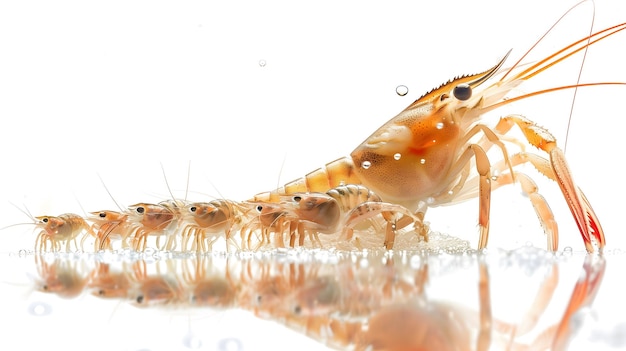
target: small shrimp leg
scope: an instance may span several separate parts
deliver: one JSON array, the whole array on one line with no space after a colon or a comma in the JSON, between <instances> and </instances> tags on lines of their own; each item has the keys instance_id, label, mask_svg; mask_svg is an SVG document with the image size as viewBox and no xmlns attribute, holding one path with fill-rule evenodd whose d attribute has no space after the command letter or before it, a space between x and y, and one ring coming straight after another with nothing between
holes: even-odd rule
<instances>
[{"instance_id":1,"label":"small shrimp leg","mask_svg":"<svg viewBox=\"0 0 626 351\"><path fill-rule=\"evenodd\" d=\"M385 234L384 245L386 249L393 249L395 241L396 232L401 229L413 223L417 234L428 241L428 227L423 223L421 218L414 214L406 208L400 205L389 203L372 201L368 201L360 204L349 212L345 220L344 233L348 240L352 239L354 228L357 224L365 220L370 219L381 213L387 224Z\"/></svg>"},{"instance_id":2,"label":"small shrimp leg","mask_svg":"<svg viewBox=\"0 0 626 351\"><path fill-rule=\"evenodd\" d=\"M589 202L580 188L575 185L563 152L556 144L556 139L546 130L538 126L531 121L520 115L510 115L500 119L495 129L502 134L506 134L515 124L521 129L529 143L549 154L549 160L537 156L528 158L529 162L540 172L549 178L557 182L565 198L585 243L586 248L589 253L595 252L590 238L595 237L601 253L605 245L605 237L599 221Z\"/></svg>"}]
</instances>

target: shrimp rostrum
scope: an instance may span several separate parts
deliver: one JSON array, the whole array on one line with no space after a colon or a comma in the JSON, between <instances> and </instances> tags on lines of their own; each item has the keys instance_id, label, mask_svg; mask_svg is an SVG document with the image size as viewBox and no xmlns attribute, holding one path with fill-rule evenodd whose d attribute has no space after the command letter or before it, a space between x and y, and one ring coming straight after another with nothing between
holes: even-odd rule
<instances>
[{"instance_id":1,"label":"shrimp rostrum","mask_svg":"<svg viewBox=\"0 0 626 351\"><path fill-rule=\"evenodd\" d=\"M539 194L532 178L519 170L519 165L529 164L558 184L581 233L588 253L594 251L593 240L601 251L605 244L604 234L599 221L588 200L574 181L564 154L551 133L520 114L503 116L494 127L481 123L482 115L509 103L541 94L577 87L619 83L591 83L562 86L511 97L507 95L522 83L577 53L581 52L594 43L625 29L625 22L581 39L533 64L520 65L520 60L507 70L502 69L508 54L492 68L481 73L459 77L448 82L422 96L372 134L347 157L336 160L271 192L257 195L254 200L278 202L282 195L306 192L325 192L332 188L347 184L361 184L379 195L383 201L404 206L422 219L428 207L451 204L478 197L479 203L479 248L486 247L489 233L491 192L500 186L520 183L523 191L527 194L547 236L548 250L558 250L558 227L546 200ZM526 140L519 140L509 133L515 127L519 128ZM493 162L486 154L493 148L502 158ZM536 154L525 151L527 143L535 147L541 152ZM515 144L519 151L510 151Z\"/></svg>"}]
</instances>

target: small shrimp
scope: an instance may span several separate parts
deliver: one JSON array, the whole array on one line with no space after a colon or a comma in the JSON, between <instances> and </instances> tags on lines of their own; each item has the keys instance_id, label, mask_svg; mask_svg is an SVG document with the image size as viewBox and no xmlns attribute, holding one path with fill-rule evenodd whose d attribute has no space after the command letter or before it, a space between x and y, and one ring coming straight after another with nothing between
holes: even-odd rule
<instances>
[{"instance_id":1,"label":"small shrimp","mask_svg":"<svg viewBox=\"0 0 626 351\"><path fill-rule=\"evenodd\" d=\"M290 222L292 218L287 217L288 213L281 204L276 203L256 202L246 202L242 204L249 207L246 213L248 217L248 221L242 225L240 232L241 240L243 249L252 249L256 250L263 246L271 243L271 235L275 234L275 242L277 247L284 247L284 241L283 237L284 233L289 231ZM253 236L256 232L260 232L260 239L256 246L252 248L252 240Z\"/></svg>"},{"instance_id":2,"label":"small shrimp","mask_svg":"<svg viewBox=\"0 0 626 351\"><path fill-rule=\"evenodd\" d=\"M52 251L60 251L62 243L65 243L65 250L69 252L72 241L77 250L82 250L84 242L87 236L82 236L80 248L76 241L77 237L81 234L87 233L94 237L96 236L91 229L90 225L86 222L84 218L78 215L70 213L66 213L58 216L40 216L34 217L37 221L36 226L42 230L37 237L35 247L41 252L47 251L49 242L51 247Z\"/></svg>"},{"instance_id":3,"label":"small shrimp","mask_svg":"<svg viewBox=\"0 0 626 351\"><path fill-rule=\"evenodd\" d=\"M166 203L157 204L139 203L128 207L128 212L129 230L131 237L132 246L135 250L142 251L146 249L148 236L156 236L156 246L160 249L172 250L176 245L175 234L180 216L178 216L173 206L170 206ZM167 237L165 245L161 246L159 241L163 235Z\"/></svg>"},{"instance_id":4,"label":"small shrimp","mask_svg":"<svg viewBox=\"0 0 626 351\"><path fill-rule=\"evenodd\" d=\"M393 249L396 231L401 229L412 223L417 224L417 228L423 229L419 234L427 240L427 231L420 218L402 206L383 202L381 198L373 192L361 185L349 184L336 187L324 193L296 193L291 197L291 201L281 201L287 211L292 211L295 217L296 227L299 234L299 245L302 246L304 242L305 231L311 232L315 240L321 244L317 233L333 234L342 230L348 240L352 238L354 227L365 220L373 220L375 216L382 215L387 224L384 245L387 249ZM294 246L294 233L292 230L290 246ZM369 221L376 226L376 221Z\"/></svg>"},{"instance_id":5,"label":"small shrimp","mask_svg":"<svg viewBox=\"0 0 626 351\"><path fill-rule=\"evenodd\" d=\"M103 210L104 211L91 212L89 219L93 223L91 228L96 234L96 239L94 247L96 251L112 248L111 240L113 239L122 241L122 248L128 247L127 238L129 234L129 229L128 214L122 212Z\"/></svg>"},{"instance_id":6,"label":"small shrimp","mask_svg":"<svg viewBox=\"0 0 626 351\"><path fill-rule=\"evenodd\" d=\"M205 252L212 250L212 246L222 233L226 241L226 248L227 252L231 243L238 247L231 237L231 233L239 228L243 222L244 212L244 208L234 201L223 199L217 199L209 202L194 202L186 205L182 211L181 233L182 237L181 249L185 251L188 249L188 241L192 240L190 251Z\"/></svg>"}]
</instances>

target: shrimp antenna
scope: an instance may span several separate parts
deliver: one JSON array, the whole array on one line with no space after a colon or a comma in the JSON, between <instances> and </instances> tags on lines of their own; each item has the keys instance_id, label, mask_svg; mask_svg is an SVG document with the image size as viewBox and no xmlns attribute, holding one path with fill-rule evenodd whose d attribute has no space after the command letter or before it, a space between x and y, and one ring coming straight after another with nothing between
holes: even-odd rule
<instances>
[{"instance_id":1,"label":"shrimp antenna","mask_svg":"<svg viewBox=\"0 0 626 351\"><path fill-rule=\"evenodd\" d=\"M287 155L285 154L281 163L281 165L279 171L276 187L276 189L280 188L281 181L280 180L281 176L283 172L287 157Z\"/></svg>"},{"instance_id":2,"label":"shrimp antenna","mask_svg":"<svg viewBox=\"0 0 626 351\"><path fill-rule=\"evenodd\" d=\"M173 201L176 202L176 200L172 192L168 182L166 173L164 167L163 163L161 162L160 164L164 178L168 191Z\"/></svg>"},{"instance_id":3,"label":"shrimp antenna","mask_svg":"<svg viewBox=\"0 0 626 351\"><path fill-rule=\"evenodd\" d=\"M189 191L190 178L191 168L191 160L189 160L188 163L187 177L187 181L186 185L184 201L187 202L187 198Z\"/></svg>"},{"instance_id":4,"label":"shrimp antenna","mask_svg":"<svg viewBox=\"0 0 626 351\"><path fill-rule=\"evenodd\" d=\"M592 6L592 17L587 40L587 44L583 52L583 56L581 64L573 94L569 117L567 123L566 134L563 148L563 152L566 154L569 137L569 133L577 94L578 88L581 78L586 58L591 40L591 36L593 35L593 31L595 20L595 1L591 0ZM581 2L585 2L586 0Z\"/></svg>"},{"instance_id":5,"label":"shrimp antenna","mask_svg":"<svg viewBox=\"0 0 626 351\"><path fill-rule=\"evenodd\" d=\"M125 212L112 195L105 183L103 179L99 173L98 176L101 182L107 193L118 208L120 211L121 212Z\"/></svg>"},{"instance_id":6,"label":"shrimp antenna","mask_svg":"<svg viewBox=\"0 0 626 351\"><path fill-rule=\"evenodd\" d=\"M34 223L35 224L38 222L35 218L28 210L26 206L24 205L25 210L14 204L13 202L9 201L9 203L21 212L31 219ZM17 226L24 225L32 225L33 223L17 223L0 228L0 230L3 230Z\"/></svg>"}]
</instances>

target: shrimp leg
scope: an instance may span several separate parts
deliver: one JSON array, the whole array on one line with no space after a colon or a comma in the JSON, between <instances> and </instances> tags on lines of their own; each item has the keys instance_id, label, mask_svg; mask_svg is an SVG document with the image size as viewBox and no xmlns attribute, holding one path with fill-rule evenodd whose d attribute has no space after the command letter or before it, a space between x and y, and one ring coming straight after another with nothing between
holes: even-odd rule
<instances>
[{"instance_id":1,"label":"shrimp leg","mask_svg":"<svg viewBox=\"0 0 626 351\"><path fill-rule=\"evenodd\" d=\"M500 119L495 129L502 134L507 133L515 124L521 129L529 143L549 154L549 161L539 156L529 157L528 161L540 172L558 183L584 240L587 251L593 254L594 248L591 242L592 236L596 239L601 253L605 245L605 236L598 219L589 202L580 189L574 182L563 152L556 144L556 140L548 131L522 116L518 115L510 115Z\"/></svg>"}]
</instances>

